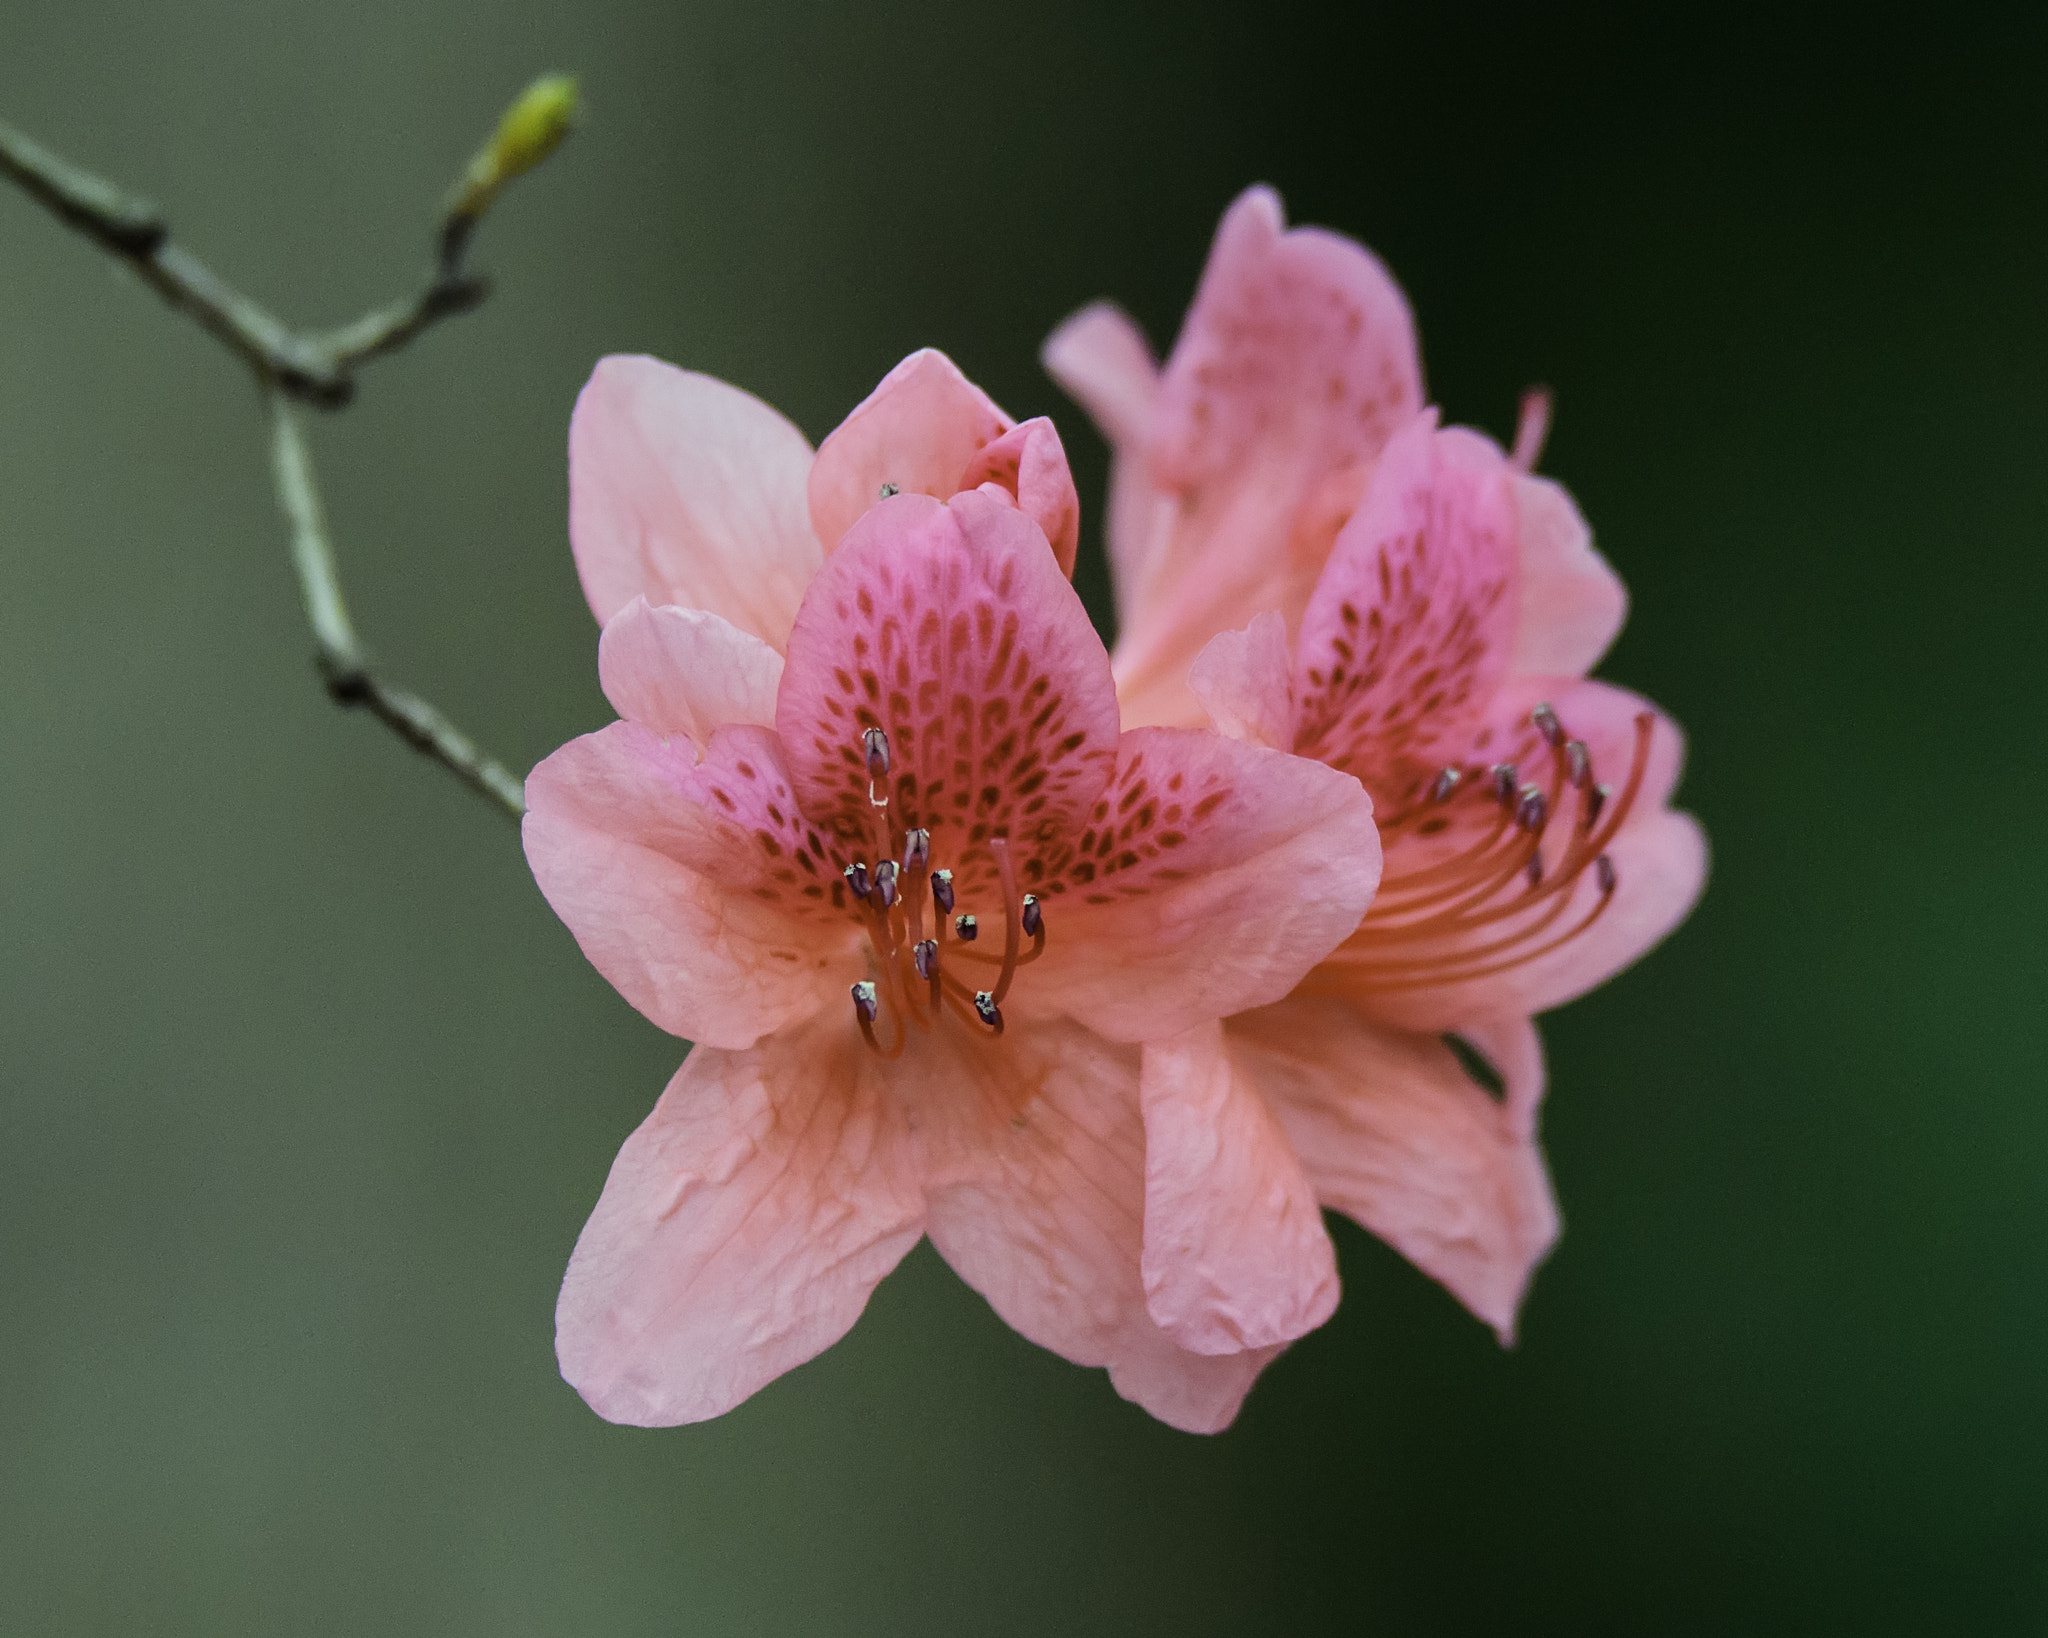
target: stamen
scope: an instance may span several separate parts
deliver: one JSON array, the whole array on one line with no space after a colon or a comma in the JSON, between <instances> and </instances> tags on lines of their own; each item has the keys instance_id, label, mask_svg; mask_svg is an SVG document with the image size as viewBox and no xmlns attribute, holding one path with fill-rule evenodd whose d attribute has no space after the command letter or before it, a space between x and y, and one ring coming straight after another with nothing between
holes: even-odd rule
<instances>
[{"instance_id":1,"label":"stamen","mask_svg":"<svg viewBox=\"0 0 2048 1638\"><path fill-rule=\"evenodd\" d=\"M1531 721L1547 745L1555 749L1565 738L1562 726L1553 708L1547 703L1539 703L1531 712Z\"/></svg>"},{"instance_id":2,"label":"stamen","mask_svg":"<svg viewBox=\"0 0 2048 1638\"><path fill-rule=\"evenodd\" d=\"M856 898L863 900L868 898L871 888L871 884L865 864L861 862L854 862L844 867L843 874L849 888Z\"/></svg>"},{"instance_id":3,"label":"stamen","mask_svg":"<svg viewBox=\"0 0 2048 1638\"><path fill-rule=\"evenodd\" d=\"M998 1035L1003 1033L1004 1021L995 996L990 991L976 991L973 998L973 1005L982 1022L987 1025Z\"/></svg>"},{"instance_id":4,"label":"stamen","mask_svg":"<svg viewBox=\"0 0 2048 1638\"><path fill-rule=\"evenodd\" d=\"M871 780L883 778L889 774L891 762L888 737L885 731L879 727L870 727L863 732L863 748L867 771Z\"/></svg>"},{"instance_id":5,"label":"stamen","mask_svg":"<svg viewBox=\"0 0 2048 1638\"><path fill-rule=\"evenodd\" d=\"M974 915L964 913L955 918L954 929L956 936L963 942L974 942L978 936L978 921Z\"/></svg>"},{"instance_id":6,"label":"stamen","mask_svg":"<svg viewBox=\"0 0 2048 1638\"><path fill-rule=\"evenodd\" d=\"M1529 832L1541 832L1547 814L1547 803L1545 795L1541 788L1533 784L1526 784L1520 787L1515 808L1515 821L1520 828Z\"/></svg>"},{"instance_id":7,"label":"stamen","mask_svg":"<svg viewBox=\"0 0 2048 1638\"><path fill-rule=\"evenodd\" d=\"M897 867L894 861L885 859L876 864L874 876L874 894L881 908L885 912L894 906L897 896Z\"/></svg>"},{"instance_id":8,"label":"stamen","mask_svg":"<svg viewBox=\"0 0 2048 1638\"><path fill-rule=\"evenodd\" d=\"M1574 739L1568 741L1565 746L1569 782L1574 788L1583 790L1591 776L1591 761L1590 750L1583 741Z\"/></svg>"},{"instance_id":9,"label":"stamen","mask_svg":"<svg viewBox=\"0 0 2048 1638\"><path fill-rule=\"evenodd\" d=\"M1590 832L1598 823L1605 805L1612 795L1611 788L1605 784L1595 784L1585 799L1584 820L1584 828Z\"/></svg>"},{"instance_id":10,"label":"stamen","mask_svg":"<svg viewBox=\"0 0 2048 1638\"><path fill-rule=\"evenodd\" d=\"M933 979L938 970L938 946L935 940L927 939L918 942L913 948L913 962L919 977L929 980Z\"/></svg>"},{"instance_id":11,"label":"stamen","mask_svg":"<svg viewBox=\"0 0 2048 1638\"><path fill-rule=\"evenodd\" d=\"M1618 873L1610 856L1603 853L1597 859L1595 865L1596 882L1603 895L1611 895L1615 890L1618 883Z\"/></svg>"},{"instance_id":12,"label":"stamen","mask_svg":"<svg viewBox=\"0 0 2048 1638\"><path fill-rule=\"evenodd\" d=\"M878 494L878 500L885 500L893 497L900 493L900 487L892 482L884 482L880 487Z\"/></svg>"},{"instance_id":13,"label":"stamen","mask_svg":"<svg viewBox=\"0 0 2048 1638\"><path fill-rule=\"evenodd\" d=\"M1517 429L1510 457L1511 463L1523 473L1533 473L1546 440L1552 414L1552 395L1547 387L1533 386L1524 393L1520 403Z\"/></svg>"},{"instance_id":14,"label":"stamen","mask_svg":"<svg viewBox=\"0 0 2048 1638\"><path fill-rule=\"evenodd\" d=\"M1038 938L1043 936L1043 918L1041 904L1036 895L1026 894L1022 900L1020 920L1022 931L1028 936Z\"/></svg>"},{"instance_id":15,"label":"stamen","mask_svg":"<svg viewBox=\"0 0 2048 1638\"><path fill-rule=\"evenodd\" d=\"M951 913L955 903L953 872L949 869L940 869L931 874L931 888L934 904L941 917Z\"/></svg>"},{"instance_id":16,"label":"stamen","mask_svg":"<svg viewBox=\"0 0 2048 1638\"><path fill-rule=\"evenodd\" d=\"M1014 978L1019 956L1023 913L1018 894L1013 867L1006 837L990 838L988 847L997 864L1004 898L1004 947L1003 964L993 992L994 1000L999 1003L1007 994Z\"/></svg>"},{"instance_id":17,"label":"stamen","mask_svg":"<svg viewBox=\"0 0 2048 1638\"><path fill-rule=\"evenodd\" d=\"M879 1012L878 988L872 981L862 980L851 985L851 994L857 1017L863 1027L873 1026Z\"/></svg>"},{"instance_id":18,"label":"stamen","mask_svg":"<svg viewBox=\"0 0 2048 1638\"><path fill-rule=\"evenodd\" d=\"M1439 805L1448 800L1458 787L1462 776L1457 767L1446 767L1436 777L1430 787L1426 800L1433 805Z\"/></svg>"},{"instance_id":19,"label":"stamen","mask_svg":"<svg viewBox=\"0 0 2048 1638\"><path fill-rule=\"evenodd\" d=\"M1518 771L1513 763L1496 764L1491 770L1492 787L1497 798L1504 806L1511 806L1518 787Z\"/></svg>"},{"instance_id":20,"label":"stamen","mask_svg":"<svg viewBox=\"0 0 2048 1638\"><path fill-rule=\"evenodd\" d=\"M927 829L920 827L906 831L903 864L905 872L926 866L930 856L930 834Z\"/></svg>"}]
</instances>

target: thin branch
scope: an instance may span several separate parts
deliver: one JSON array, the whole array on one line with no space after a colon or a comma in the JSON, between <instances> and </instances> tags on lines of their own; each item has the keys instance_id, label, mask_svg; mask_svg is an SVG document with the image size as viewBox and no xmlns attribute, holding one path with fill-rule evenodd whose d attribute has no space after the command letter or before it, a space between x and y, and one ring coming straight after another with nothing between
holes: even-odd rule
<instances>
[{"instance_id":1,"label":"thin branch","mask_svg":"<svg viewBox=\"0 0 2048 1638\"><path fill-rule=\"evenodd\" d=\"M332 410L350 401L357 366L405 345L436 321L475 308L489 294L487 281L462 267L474 229L505 185L546 158L569 131L576 107L576 82L564 76L545 76L516 98L492 138L471 162L442 211L433 272L416 293L328 333L295 332L170 239L168 225L155 206L53 153L0 122L0 171L64 222L134 268L168 303L188 313L244 360L256 376L271 417L271 460L278 498L292 529L291 549L321 673L331 696L343 706L367 708L401 737L518 819L525 811L522 783L423 698L386 685L373 674L348 615L305 440L288 399Z\"/></svg>"},{"instance_id":2,"label":"thin branch","mask_svg":"<svg viewBox=\"0 0 2048 1638\"><path fill-rule=\"evenodd\" d=\"M316 661L331 697L344 706L366 707L420 752L438 761L517 820L525 814L523 783L500 763L488 756L439 711L420 697L383 683L370 668L346 608L309 454L293 408L280 392L265 394L271 418L271 460L278 501L291 527L291 551L307 618L317 645Z\"/></svg>"}]
</instances>

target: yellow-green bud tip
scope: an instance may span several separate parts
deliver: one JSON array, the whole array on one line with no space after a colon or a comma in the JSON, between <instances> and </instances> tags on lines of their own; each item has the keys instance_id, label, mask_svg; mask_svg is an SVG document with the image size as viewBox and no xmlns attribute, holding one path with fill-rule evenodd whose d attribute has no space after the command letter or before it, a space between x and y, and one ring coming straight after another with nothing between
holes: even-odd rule
<instances>
[{"instance_id":1,"label":"yellow-green bud tip","mask_svg":"<svg viewBox=\"0 0 2048 1638\"><path fill-rule=\"evenodd\" d=\"M579 101L578 80L574 75L550 74L533 81L507 109L490 146L497 181L501 184L537 166L557 148L573 127Z\"/></svg>"},{"instance_id":2,"label":"yellow-green bud tip","mask_svg":"<svg viewBox=\"0 0 2048 1638\"><path fill-rule=\"evenodd\" d=\"M447 204L449 219L476 219L486 211L505 184L537 166L557 148L573 128L579 102L578 81L574 75L550 74L533 81L509 106L491 140L475 155Z\"/></svg>"}]
</instances>

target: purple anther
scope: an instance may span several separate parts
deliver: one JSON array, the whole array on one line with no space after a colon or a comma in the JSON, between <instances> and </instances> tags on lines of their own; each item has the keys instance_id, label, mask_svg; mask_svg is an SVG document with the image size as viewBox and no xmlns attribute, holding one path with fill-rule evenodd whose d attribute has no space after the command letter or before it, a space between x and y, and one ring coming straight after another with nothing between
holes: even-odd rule
<instances>
[{"instance_id":1,"label":"purple anther","mask_svg":"<svg viewBox=\"0 0 2048 1638\"><path fill-rule=\"evenodd\" d=\"M1564 730L1553 708L1547 703L1539 703L1531 712L1531 721L1545 742L1554 749L1564 739Z\"/></svg>"},{"instance_id":2,"label":"purple anther","mask_svg":"<svg viewBox=\"0 0 2048 1638\"><path fill-rule=\"evenodd\" d=\"M974 993L973 1002L976 1011L982 1022L994 1029L1001 1030L1003 1022L1002 1015L990 991L979 991Z\"/></svg>"},{"instance_id":3,"label":"purple anther","mask_svg":"<svg viewBox=\"0 0 2048 1638\"><path fill-rule=\"evenodd\" d=\"M913 960L918 976L929 981L934 977L938 966L938 947L936 941L927 938L913 945Z\"/></svg>"},{"instance_id":4,"label":"purple anther","mask_svg":"<svg viewBox=\"0 0 2048 1638\"><path fill-rule=\"evenodd\" d=\"M1496 764L1490 769L1495 797L1504 805L1512 805L1518 786L1518 770L1513 763Z\"/></svg>"},{"instance_id":5,"label":"purple anther","mask_svg":"<svg viewBox=\"0 0 2048 1638\"><path fill-rule=\"evenodd\" d=\"M1611 788L1604 783L1594 785L1585 800L1584 826L1589 830L1596 826L1606 803L1612 795Z\"/></svg>"},{"instance_id":6,"label":"purple anther","mask_svg":"<svg viewBox=\"0 0 2048 1638\"><path fill-rule=\"evenodd\" d=\"M876 865L874 875L874 893L883 911L893 907L897 897L897 867L894 861L884 859Z\"/></svg>"},{"instance_id":7,"label":"purple anther","mask_svg":"<svg viewBox=\"0 0 2048 1638\"><path fill-rule=\"evenodd\" d=\"M906 871L927 866L930 854L930 835L928 829L914 828L906 832L903 864L902 868Z\"/></svg>"},{"instance_id":8,"label":"purple anther","mask_svg":"<svg viewBox=\"0 0 2048 1638\"><path fill-rule=\"evenodd\" d=\"M1575 739L1567 742L1565 746L1568 780L1574 788L1584 789L1591 775L1591 761L1590 750L1584 742Z\"/></svg>"},{"instance_id":9,"label":"purple anther","mask_svg":"<svg viewBox=\"0 0 2048 1638\"><path fill-rule=\"evenodd\" d=\"M851 994L858 1021L865 1025L873 1025L878 1015L878 997L876 985L870 981L858 981L851 985Z\"/></svg>"},{"instance_id":10,"label":"purple anther","mask_svg":"<svg viewBox=\"0 0 2048 1638\"><path fill-rule=\"evenodd\" d=\"M1459 769L1452 767L1446 767L1436 775L1429 789L1427 800L1433 804L1440 804L1448 800L1458 787L1462 777Z\"/></svg>"},{"instance_id":11,"label":"purple anther","mask_svg":"<svg viewBox=\"0 0 2048 1638\"><path fill-rule=\"evenodd\" d=\"M865 900L869 896L871 884L865 864L861 862L855 862L844 867L843 874L849 888L857 898Z\"/></svg>"},{"instance_id":12,"label":"purple anther","mask_svg":"<svg viewBox=\"0 0 2048 1638\"><path fill-rule=\"evenodd\" d=\"M900 489L898 485L892 482L884 482L880 487L878 493L878 500L885 500L893 497L900 493Z\"/></svg>"},{"instance_id":13,"label":"purple anther","mask_svg":"<svg viewBox=\"0 0 2048 1638\"><path fill-rule=\"evenodd\" d=\"M1529 886L1533 888L1539 886L1543 877L1543 864L1540 853L1531 857L1526 868L1526 875Z\"/></svg>"},{"instance_id":14,"label":"purple anther","mask_svg":"<svg viewBox=\"0 0 2048 1638\"><path fill-rule=\"evenodd\" d=\"M1603 853L1596 861L1595 868L1596 881L1603 896L1611 894L1615 890L1618 880L1617 870L1610 857Z\"/></svg>"},{"instance_id":15,"label":"purple anther","mask_svg":"<svg viewBox=\"0 0 2048 1638\"><path fill-rule=\"evenodd\" d=\"M1520 786L1515 805L1515 822L1525 831L1536 832L1541 830L1547 816L1547 799L1542 789L1533 783Z\"/></svg>"},{"instance_id":16,"label":"purple anther","mask_svg":"<svg viewBox=\"0 0 2048 1638\"><path fill-rule=\"evenodd\" d=\"M952 872L948 869L941 869L932 873L930 886L934 903L939 913L946 914L952 912L955 902L955 897Z\"/></svg>"},{"instance_id":17,"label":"purple anther","mask_svg":"<svg viewBox=\"0 0 2048 1638\"><path fill-rule=\"evenodd\" d=\"M863 732L863 748L867 773L870 779L878 779L888 775L890 768L890 749L887 733L879 727L870 727Z\"/></svg>"},{"instance_id":18,"label":"purple anther","mask_svg":"<svg viewBox=\"0 0 2048 1638\"><path fill-rule=\"evenodd\" d=\"M974 942L978 935L978 920L973 914L962 914L955 918L954 928L956 936L963 942Z\"/></svg>"},{"instance_id":19,"label":"purple anther","mask_svg":"<svg viewBox=\"0 0 2048 1638\"><path fill-rule=\"evenodd\" d=\"M1039 899L1034 894L1025 894L1022 899L1020 920L1023 933L1027 936L1037 938L1043 932L1043 914Z\"/></svg>"}]
</instances>

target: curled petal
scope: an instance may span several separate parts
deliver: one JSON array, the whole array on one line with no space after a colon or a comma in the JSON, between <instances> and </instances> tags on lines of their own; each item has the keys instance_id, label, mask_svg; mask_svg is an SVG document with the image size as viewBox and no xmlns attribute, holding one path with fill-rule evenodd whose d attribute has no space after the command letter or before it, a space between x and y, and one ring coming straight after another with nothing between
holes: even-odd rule
<instances>
[{"instance_id":1,"label":"curled petal","mask_svg":"<svg viewBox=\"0 0 2048 1638\"><path fill-rule=\"evenodd\" d=\"M1379 881L1380 851L1369 799L1354 779L1310 760L1237 743L1205 731L1154 728L1126 732L1120 744L1116 779L1102 795L1074 852L1055 867L1047 915L1057 918L1058 955L1033 970L1035 991L1114 1040L1152 1040L1280 998L1356 927Z\"/></svg>"},{"instance_id":2,"label":"curled petal","mask_svg":"<svg viewBox=\"0 0 2048 1638\"><path fill-rule=\"evenodd\" d=\"M1437 1037L1379 1026L1339 999L1298 997L1228 1021L1228 1036L1237 1062L1275 1111L1323 1204L1347 1213L1445 1286L1507 1343L1530 1275L1558 1236L1558 1216L1543 1159L1524 1123L1471 1081L1450 1049ZM1539 1091L1510 1079L1510 1099L1530 1104Z\"/></svg>"},{"instance_id":3,"label":"curled petal","mask_svg":"<svg viewBox=\"0 0 2048 1638\"><path fill-rule=\"evenodd\" d=\"M1050 420L1042 417L1021 423L979 451L956 487L966 491L991 482L1014 499L1019 508L1036 522L1045 535L1064 574L1072 576L1078 544L1080 521L1079 501L1060 439Z\"/></svg>"},{"instance_id":4,"label":"curled petal","mask_svg":"<svg viewBox=\"0 0 2048 1638\"><path fill-rule=\"evenodd\" d=\"M557 1309L557 1351L563 1375L607 1420L643 1426L684 1424L719 1415L842 1337L861 1313L873 1287L922 1236L924 1210L899 1112L873 1080L872 1059L840 1015L770 1037L748 1051L695 1047L649 1117L623 1146L570 1261Z\"/></svg>"},{"instance_id":5,"label":"curled petal","mask_svg":"<svg viewBox=\"0 0 2048 1638\"><path fill-rule=\"evenodd\" d=\"M858 934L851 922L831 916L807 889L820 884L822 845L796 813L776 736L760 728L730 727L717 731L701 764L691 746L667 741L636 723L620 722L569 743L537 766L527 780L526 856L543 893L598 971L655 1024L690 1040L738 1050L845 997L845 970Z\"/></svg>"},{"instance_id":6,"label":"curled petal","mask_svg":"<svg viewBox=\"0 0 2048 1638\"><path fill-rule=\"evenodd\" d=\"M606 624L599 644L599 675L605 694L619 715L665 736L681 734L703 750L713 731L729 723L773 726L776 692L785 662L773 647L709 611L668 606L654 608L638 596Z\"/></svg>"},{"instance_id":7,"label":"curled petal","mask_svg":"<svg viewBox=\"0 0 2048 1638\"><path fill-rule=\"evenodd\" d=\"M944 1037L952 1056L907 1090L928 1202L928 1232L939 1253L1017 1332L1080 1365L1107 1367L1117 1392L1185 1432L1213 1432L1227 1426L1275 1347L1208 1357L1180 1348L1148 1314L1140 1267L1145 1191L1144 1136L1138 1109L1139 1050L1106 1042L1067 1020L1040 1019L1021 1005L1000 1053L963 1050Z\"/></svg>"},{"instance_id":8,"label":"curled petal","mask_svg":"<svg viewBox=\"0 0 2048 1638\"><path fill-rule=\"evenodd\" d=\"M570 428L570 530L575 559L587 598L602 625L638 596L652 604L704 608L779 649L822 554L809 526L805 494L813 455L799 431L773 409L740 389L647 357L617 355L601 360L579 398Z\"/></svg>"},{"instance_id":9,"label":"curled petal","mask_svg":"<svg viewBox=\"0 0 2048 1638\"><path fill-rule=\"evenodd\" d=\"M1014 423L944 353L925 348L904 359L821 445L809 479L809 508L817 539L832 551L856 520L881 498L886 485L903 494L921 494L944 500L969 485L961 481L982 449L1007 433Z\"/></svg>"},{"instance_id":10,"label":"curled petal","mask_svg":"<svg viewBox=\"0 0 2048 1638\"><path fill-rule=\"evenodd\" d=\"M1144 1047L1140 1089L1146 1141L1143 1273L1149 1311L1162 1330L1184 1348L1210 1356L1284 1344L1327 1321L1339 1301L1335 1259L1313 1191L1286 1137L1256 1091L1233 1067L1220 1022L1213 1022Z\"/></svg>"},{"instance_id":11,"label":"curled petal","mask_svg":"<svg viewBox=\"0 0 2048 1638\"><path fill-rule=\"evenodd\" d=\"M1188 685L1218 731L1251 745L1286 751L1293 748L1294 722L1290 656L1283 617L1271 610L1254 618L1243 631L1223 632L1209 642L1189 670Z\"/></svg>"}]
</instances>

